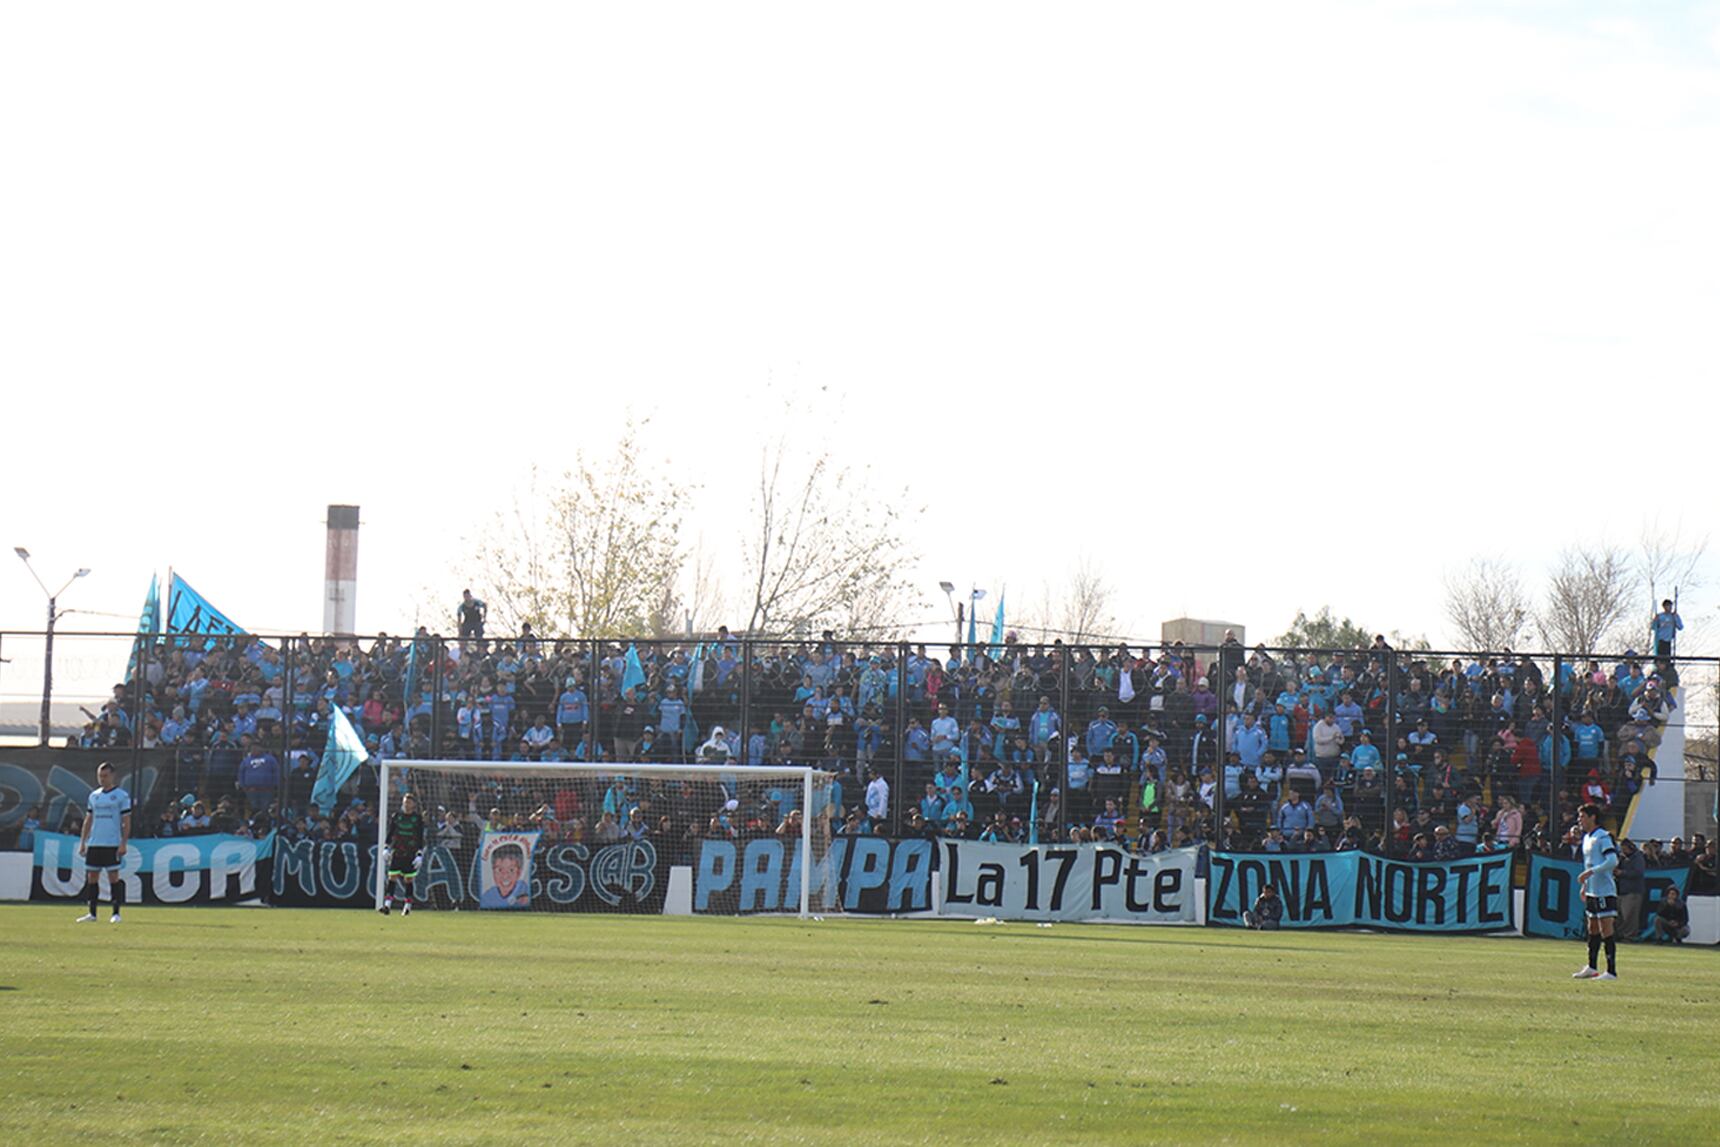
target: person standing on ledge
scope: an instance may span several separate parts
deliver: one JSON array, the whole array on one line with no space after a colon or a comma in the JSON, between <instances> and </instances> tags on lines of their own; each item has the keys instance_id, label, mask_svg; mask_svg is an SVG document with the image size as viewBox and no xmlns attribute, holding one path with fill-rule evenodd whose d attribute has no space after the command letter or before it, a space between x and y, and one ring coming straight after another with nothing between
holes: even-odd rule
<instances>
[{"instance_id":1,"label":"person standing on ledge","mask_svg":"<svg viewBox=\"0 0 1720 1147\"><path fill-rule=\"evenodd\" d=\"M1671 657L1677 633L1684 628L1681 616L1676 612L1672 599L1664 599L1661 604L1661 611L1652 618L1651 626L1656 645L1655 657Z\"/></svg>"}]
</instances>

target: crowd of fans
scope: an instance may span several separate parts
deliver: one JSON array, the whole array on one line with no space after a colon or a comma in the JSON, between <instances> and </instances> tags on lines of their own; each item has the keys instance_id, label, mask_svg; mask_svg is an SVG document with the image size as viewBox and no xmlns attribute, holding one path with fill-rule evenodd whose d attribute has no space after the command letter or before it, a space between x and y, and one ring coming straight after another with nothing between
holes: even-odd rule
<instances>
[{"instance_id":1,"label":"crowd of fans","mask_svg":"<svg viewBox=\"0 0 1720 1147\"><path fill-rule=\"evenodd\" d=\"M742 642L723 629L704 642L632 643L486 637L482 603L467 596L460 605L460 637L265 640L246 636L161 644L73 742L87 747L168 749L176 804L152 822L157 833L278 830L323 839L361 838L375 828L365 770L339 807L322 816L309 800L335 711L344 712L375 758L522 761L714 762L817 765L838 777L830 831L946 835L992 840L1106 840L1144 851L1201 843L1268 852L1362 847L1414 859L1562 845L1562 826L1550 823L1554 762L1564 810L1591 799L1620 817L1640 788L1656 783L1653 753L1679 692L1673 659L1635 654L1561 666L1510 654L1443 660L1386 646L1326 655L1225 643L1216 649L1051 644L932 648L840 641ZM678 811L664 792L640 811L588 808L570 817L566 798L545 789L497 803L509 819L550 807L558 833L694 839L714 828ZM764 801L724 822L734 832L777 832L790 810ZM464 833L488 822L488 809L444 809Z\"/></svg>"}]
</instances>

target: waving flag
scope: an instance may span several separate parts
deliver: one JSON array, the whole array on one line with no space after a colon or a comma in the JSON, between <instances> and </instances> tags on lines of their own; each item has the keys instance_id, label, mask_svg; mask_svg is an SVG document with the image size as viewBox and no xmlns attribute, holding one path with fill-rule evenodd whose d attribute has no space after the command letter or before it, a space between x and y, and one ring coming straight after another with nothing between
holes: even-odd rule
<instances>
[{"instance_id":1,"label":"waving flag","mask_svg":"<svg viewBox=\"0 0 1720 1147\"><path fill-rule=\"evenodd\" d=\"M153 573L139 621L127 673L127 680L133 680L142 673L147 655L147 650L161 631L161 615L158 578Z\"/></svg>"},{"instance_id":2,"label":"waving flag","mask_svg":"<svg viewBox=\"0 0 1720 1147\"><path fill-rule=\"evenodd\" d=\"M311 799L325 817L330 814L338 801L339 790L360 766L370 758L362 737L352 725L342 709L337 706L333 710L326 746Z\"/></svg>"},{"instance_id":3,"label":"waving flag","mask_svg":"<svg viewBox=\"0 0 1720 1147\"><path fill-rule=\"evenodd\" d=\"M626 653L624 667L621 683L621 690L624 694L629 688L640 688L646 683L646 677L635 644L630 644Z\"/></svg>"}]
</instances>

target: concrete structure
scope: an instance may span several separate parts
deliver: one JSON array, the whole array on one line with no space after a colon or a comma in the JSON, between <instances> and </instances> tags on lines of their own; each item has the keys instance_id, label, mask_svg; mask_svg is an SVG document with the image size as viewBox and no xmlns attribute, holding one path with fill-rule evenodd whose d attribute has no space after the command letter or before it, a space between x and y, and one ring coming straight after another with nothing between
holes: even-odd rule
<instances>
[{"instance_id":1,"label":"concrete structure","mask_svg":"<svg viewBox=\"0 0 1720 1147\"><path fill-rule=\"evenodd\" d=\"M358 550L359 506L329 505L327 509L327 536L325 570L325 594L323 628L325 634L354 634L356 630L356 585Z\"/></svg>"},{"instance_id":2,"label":"concrete structure","mask_svg":"<svg viewBox=\"0 0 1720 1147\"><path fill-rule=\"evenodd\" d=\"M1216 646L1222 643L1226 630L1233 630L1238 641L1246 644L1245 626L1237 623L1223 621L1194 619L1185 617L1161 623L1161 641L1165 643L1181 642L1195 646Z\"/></svg>"}]
</instances>

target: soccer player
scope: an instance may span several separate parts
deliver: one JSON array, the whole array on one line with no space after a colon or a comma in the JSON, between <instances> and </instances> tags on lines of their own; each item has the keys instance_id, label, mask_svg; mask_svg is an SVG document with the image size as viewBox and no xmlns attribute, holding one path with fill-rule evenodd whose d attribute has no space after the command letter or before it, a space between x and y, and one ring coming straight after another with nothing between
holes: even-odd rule
<instances>
[{"instance_id":1,"label":"soccer player","mask_svg":"<svg viewBox=\"0 0 1720 1147\"><path fill-rule=\"evenodd\" d=\"M395 888L399 889L402 900L402 916L411 915L413 886L426 842L426 832L422 814L418 811L416 799L410 792L403 796L400 811L395 817L391 826L392 833L388 851L387 887L381 913L385 915L390 914L395 898Z\"/></svg>"},{"instance_id":2,"label":"soccer player","mask_svg":"<svg viewBox=\"0 0 1720 1147\"><path fill-rule=\"evenodd\" d=\"M1614 871L1618 862L1618 853L1611 834L1599 826L1600 805L1590 803L1580 806L1579 823L1583 832L1582 853L1584 867L1578 879L1583 890L1588 936L1588 962L1572 978L1617 980L1615 962L1616 945L1614 930L1618 914L1618 899ZM1604 943L1606 958L1606 972L1597 971L1597 956Z\"/></svg>"},{"instance_id":3,"label":"soccer player","mask_svg":"<svg viewBox=\"0 0 1720 1147\"><path fill-rule=\"evenodd\" d=\"M125 886L120 875L120 867L126 852L131 829L131 800L125 789L117 787L117 772L111 764L103 762L97 770L99 788L91 792L78 846L78 854L86 859L88 912L76 922L95 922L100 901L100 879L103 872L107 872L112 906L111 924L121 923L121 911L125 897Z\"/></svg>"}]
</instances>

